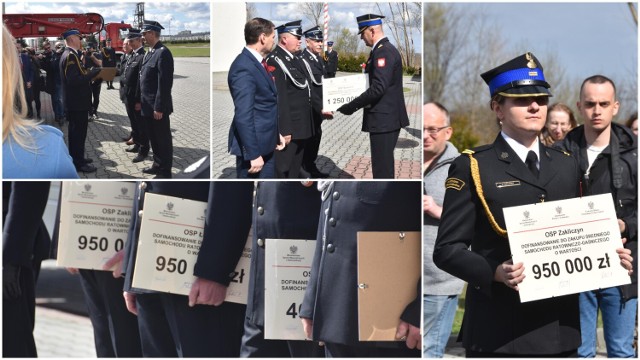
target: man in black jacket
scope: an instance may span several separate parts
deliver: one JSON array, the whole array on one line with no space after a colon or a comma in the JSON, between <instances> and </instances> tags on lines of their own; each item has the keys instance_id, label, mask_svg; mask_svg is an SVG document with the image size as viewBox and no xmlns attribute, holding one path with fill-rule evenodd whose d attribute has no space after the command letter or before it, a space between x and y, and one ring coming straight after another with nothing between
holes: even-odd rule
<instances>
[{"instance_id":1,"label":"man in black jacket","mask_svg":"<svg viewBox=\"0 0 640 360\"><path fill-rule=\"evenodd\" d=\"M382 24L383 15L368 14L357 17L360 37L372 50L364 71L369 75L369 88L355 99L336 110L346 115L350 115L359 109L364 108L363 123L362 131L369 132L371 149L371 162L373 178L394 178L395 174L394 163L394 150L400 133L400 129L409 125L409 121L403 92L402 61L400 54L384 34Z\"/></svg>"},{"instance_id":2,"label":"man in black jacket","mask_svg":"<svg viewBox=\"0 0 640 360\"><path fill-rule=\"evenodd\" d=\"M616 210L621 236L626 239L625 248L630 249L633 260L633 268L637 268L637 139L627 128L612 122L613 118L617 113L620 105L616 98L616 92L614 82L603 75L595 75L584 80L580 92L580 99L577 105L585 124L573 130L563 140L562 147L571 153L578 161L582 177L583 195L612 194ZM599 308L602 313L608 357L635 357L633 345L634 332L637 307L637 275L634 271L632 275L632 284L580 293L580 319L582 343L578 350L578 357L594 357L596 349L596 322Z\"/></svg>"},{"instance_id":3,"label":"man in black jacket","mask_svg":"<svg viewBox=\"0 0 640 360\"><path fill-rule=\"evenodd\" d=\"M117 57L115 50L112 47L112 43L110 38L107 38L101 49L102 56L103 60L103 67L116 67ZM108 90L116 88L113 85L113 80L109 80L111 81L106 81Z\"/></svg>"},{"instance_id":4,"label":"man in black jacket","mask_svg":"<svg viewBox=\"0 0 640 360\"><path fill-rule=\"evenodd\" d=\"M131 134L134 144L131 148L126 149L127 152L137 152L137 156L131 161L135 163L142 161L147 157L150 149L149 141L145 125L142 120L140 95L138 83L143 59L145 55L145 51L142 45L142 36L139 29L130 29L125 41L132 50L126 57L126 61L122 67L120 91L121 99L125 104L132 130Z\"/></svg>"},{"instance_id":5,"label":"man in black jacket","mask_svg":"<svg viewBox=\"0 0 640 360\"><path fill-rule=\"evenodd\" d=\"M64 105L69 123L69 152L72 158L77 171L89 173L97 171L96 167L90 164L94 160L85 158L85 142L87 134L88 120L88 115L91 108L91 98L92 94L91 85L91 79L100 72L100 68L96 67L89 69L85 68L80 59L79 48L80 50L82 37L78 29L69 29L62 34L67 47L61 57L60 62L60 72L62 80Z\"/></svg>"},{"instance_id":6,"label":"man in black jacket","mask_svg":"<svg viewBox=\"0 0 640 360\"><path fill-rule=\"evenodd\" d=\"M172 174L173 154L173 147L169 116L173 111L172 97L171 93L173 83L174 61L171 51L160 41L160 35L163 28L157 21L145 20L141 32L150 49L143 59L139 82L141 101L141 112L153 152L154 163L151 167L144 169L143 173L156 175L156 178L171 178Z\"/></svg>"}]
</instances>

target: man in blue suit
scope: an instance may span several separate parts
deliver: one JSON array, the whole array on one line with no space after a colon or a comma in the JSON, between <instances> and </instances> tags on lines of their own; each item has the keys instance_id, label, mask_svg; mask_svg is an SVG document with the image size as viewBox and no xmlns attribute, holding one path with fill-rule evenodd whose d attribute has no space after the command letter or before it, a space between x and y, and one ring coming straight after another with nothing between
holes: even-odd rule
<instances>
[{"instance_id":1,"label":"man in blue suit","mask_svg":"<svg viewBox=\"0 0 640 360\"><path fill-rule=\"evenodd\" d=\"M228 144L230 153L237 156L237 178L274 178L274 151L284 149L284 139L279 143L278 127L277 92L273 78L266 64L265 58L270 52L274 46L275 36L274 24L268 20L260 18L254 18L247 22L244 29L246 46L233 62L229 71L228 82L235 108L234 116L229 133L229 139Z\"/></svg>"}]
</instances>

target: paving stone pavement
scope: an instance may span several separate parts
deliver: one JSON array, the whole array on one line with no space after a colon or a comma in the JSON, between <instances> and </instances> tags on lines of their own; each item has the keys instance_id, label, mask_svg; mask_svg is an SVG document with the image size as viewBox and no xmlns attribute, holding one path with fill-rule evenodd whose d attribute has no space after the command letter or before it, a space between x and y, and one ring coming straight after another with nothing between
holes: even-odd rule
<instances>
[{"instance_id":1,"label":"paving stone pavement","mask_svg":"<svg viewBox=\"0 0 640 360\"><path fill-rule=\"evenodd\" d=\"M172 93L174 111L170 116L174 155L172 172L175 174L197 160L209 154L210 144L210 59L205 57L174 58L174 79ZM130 124L124 105L119 98L119 77L114 82L115 90L107 90L105 81L103 82L98 109L99 119L89 123L85 150L88 157L94 160L93 165L97 166L97 173L79 173L81 178L92 179L108 179L149 178L153 176L142 173L143 169L152 165L153 160L150 155L147 160L137 163L130 162L136 154L123 151L127 148L122 139L130 133ZM41 92L43 123L59 128L61 127L55 122L49 94ZM68 123L61 128L67 141Z\"/></svg>"},{"instance_id":2,"label":"paving stone pavement","mask_svg":"<svg viewBox=\"0 0 640 360\"><path fill-rule=\"evenodd\" d=\"M368 179L372 178L370 162L370 147L368 133L361 132L362 120L362 109L353 114L348 116L336 112L333 120L324 120L322 127L323 133L318 158L316 162L318 168L323 172L330 174L330 178L351 179ZM396 172L395 177L401 179L421 179L421 131L422 121L421 112L422 108L421 83L419 78L404 77L405 101L410 120L410 125L401 130L397 146L394 153L396 161ZM229 128L233 118L234 110L233 102L227 84L227 72L214 72L212 83L212 112L213 116L212 125L215 130L212 134L212 178L235 178L235 156L230 155L227 150ZM338 73L338 76L349 75L345 73Z\"/></svg>"}]
</instances>

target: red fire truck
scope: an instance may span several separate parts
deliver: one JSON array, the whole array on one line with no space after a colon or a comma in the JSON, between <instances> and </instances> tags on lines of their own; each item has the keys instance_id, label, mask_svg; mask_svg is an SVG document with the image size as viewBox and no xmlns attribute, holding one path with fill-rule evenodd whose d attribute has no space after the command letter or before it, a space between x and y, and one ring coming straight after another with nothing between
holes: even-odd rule
<instances>
[{"instance_id":1,"label":"red fire truck","mask_svg":"<svg viewBox=\"0 0 640 360\"><path fill-rule=\"evenodd\" d=\"M110 23L104 24L104 19L100 14L94 13L86 13L84 14L3 14L3 22L7 28L15 38L44 37L59 37L67 28L78 28L82 34L88 35L93 34L100 40L112 39L112 46L115 50L117 55L117 67L120 67L120 57L124 54L123 49L123 44L124 38L127 32L132 26L123 22L117 23Z\"/></svg>"}]
</instances>

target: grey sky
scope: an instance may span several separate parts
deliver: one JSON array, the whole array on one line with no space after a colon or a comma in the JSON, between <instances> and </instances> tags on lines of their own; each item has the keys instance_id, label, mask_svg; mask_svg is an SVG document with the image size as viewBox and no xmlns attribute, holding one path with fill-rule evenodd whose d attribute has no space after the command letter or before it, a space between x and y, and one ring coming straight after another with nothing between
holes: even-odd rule
<instances>
[{"instance_id":1,"label":"grey sky","mask_svg":"<svg viewBox=\"0 0 640 360\"><path fill-rule=\"evenodd\" d=\"M159 21L165 28L164 34L174 34L183 30L190 30L194 33L210 31L210 2L179 2L173 3L161 1L155 2L145 2L145 19ZM136 2L76 2L72 3L44 2L5 2L5 13L9 14L16 13L84 13L91 12L101 14L106 22L117 22L124 21L130 24L133 20L136 7Z\"/></svg>"}]
</instances>

